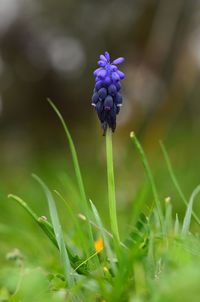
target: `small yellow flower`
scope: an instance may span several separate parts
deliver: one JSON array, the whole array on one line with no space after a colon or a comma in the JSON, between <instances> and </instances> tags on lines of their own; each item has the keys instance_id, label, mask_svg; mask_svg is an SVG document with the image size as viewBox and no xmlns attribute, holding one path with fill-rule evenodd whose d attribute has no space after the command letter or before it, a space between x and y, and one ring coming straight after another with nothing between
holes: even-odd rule
<instances>
[{"instance_id":1,"label":"small yellow flower","mask_svg":"<svg viewBox=\"0 0 200 302\"><path fill-rule=\"evenodd\" d=\"M97 253L101 252L103 250L104 244L103 240L101 238L95 241L95 249Z\"/></svg>"}]
</instances>

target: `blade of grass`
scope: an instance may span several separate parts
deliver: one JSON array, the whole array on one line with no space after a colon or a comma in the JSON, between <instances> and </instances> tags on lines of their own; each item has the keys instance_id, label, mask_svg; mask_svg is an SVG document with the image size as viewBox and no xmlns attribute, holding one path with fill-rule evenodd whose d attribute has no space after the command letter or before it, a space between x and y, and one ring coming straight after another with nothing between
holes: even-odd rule
<instances>
[{"instance_id":1,"label":"blade of grass","mask_svg":"<svg viewBox=\"0 0 200 302\"><path fill-rule=\"evenodd\" d=\"M141 157L146 173L147 176L151 185L152 190L154 198L158 212L160 224L162 229L163 232L164 230L164 220L163 213L160 201L158 195L155 183L154 178L151 171L149 164L143 149L140 143L133 132L131 132L130 135L130 137L137 149Z\"/></svg>"},{"instance_id":2,"label":"blade of grass","mask_svg":"<svg viewBox=\"0 0 200 302\"><path fill-rule=\"evenodd\" d=\"M9 194L8 197L13 199L24 209L33 219L39 226L47 236L57 249L59 249L55 236L54 230L53 227L46 218L47 217L42 216L38 216L28 205L26 202L19 197L15 195L11 194ZM70 251L69 247L66 246L67 251L69 256L70 261L73 268L77 267L78 264L83 261L83 260L76 255L75 255ZM88 272L86 267L85 267L80 270L77 271L81 274L87 274Z\"/></svg>"},{"instance_id":3,"label":"blade of grass","mask_svg":"<svg viewBox=\"0 0 200 302\"><path fill-rule=\"evenodd\" d=\"M106 132L106 149L107 167L107 171L108 191L108 196L109 206L110 218L111 228L114 238L115 243L116 241L116 247L119 247L120 241L117 218L116 207L115 185L114 174L113 163L113 159L112 140L112 132L110 128L108 128Z\"/></svg>"},{"instance_id":4,"label":"blade of grass","mask_svg":"<svg viewBox=\"0 0 200 302\"><path fill-rule=\"evenodd\" d=\"M43 217L38 217L36 213L30 208L26 202L19 197L15 195L9 193L8 198L11 198L18 202L19 205L23 207L22 208L26 210L26 211L33 219L39 226L49 238L56 247L58 247L55 237L54 233L52 232L50 226L49 228L49 223L42 218Z\"/></svg>"},{"instance_id":5,"label":"blade of grass","mask_svg":"<svg viewBox=\"0 0 200 302\"><path fill-rule=\"evenodd\" d=\"M70 150L72 157L75 173L80 193L81 197L81 200L79 204L80 207L88 218L90 218L90 211L86 195L84 186L81 172L77 154L73 140L66 124L63 117L58 109L52 101L48 98L47 100L54 111L57 115L62 125L68 141ZM92 228L88 222L89 241L90 251L92 251L93 247L94 240L92 232ZM97 266L97 261L96 264Z\"/></svg>"},{"instance_id":6,"label":"blade of grass","mask_svg":"<svg viewBox=\"0 0 200 302\"><path fill-rule=\"evenodd\" d=\"M161 140L160 142L160 146L166 163L168 170L169 173L173 183L179 195L186 207L188 207L188 203L187 199L184 194L182 190L181 189L174 172L172 166L171 162L168 155L165 147ZM197 215L196 215L194 211L192 211L192 214L197 223L200 225L200 220Z\"/></svg>"},{"instance_id":7,"label":"blade of grass","mask_svg":"<svg viewBox=\"0 0 200 302\"><path fill-rule=\"evenodd\" d=\"M174 231L175 235L178 235L179 233L180 225L179 220L177 212L176 215L174 226Z\"/></svg>"},{"instance_id":8,"label":"blade of grass","mask_svg":"<svg viewBox=\"0 0 200 302\"><path fill-rule=\"evenodd\" d=\"M48 202L49 210L56 239L59 248L60 254L61 259L63 267L66 280L67 281L70 288L74 286L75 282L73 274L73 270L71 266L68 253L66 249L61 226L58 215L56 207L55 202L51 193L47 186L44 183L39 177L33 174L34 179L40 184L44 191Z\"/></svg>"},{"instance_id":9,"label":"blade of grass","mask_svg":"<svg viewBox=\"0 0 200 302\"><path fill-rule=\"evenodd\" d=\"M165 200L165 230L166 234L170 233L172 229L172 206L170 197L167 197Z\"/></svg>"},{"instance_id":10,"label":"blade of grass","mask_svg":"<svg viewBox=\"0 0 200 302\"><path fill-rule=\"evenodd\" d=\"M191 197L190 198L186 212L184 219L182 229L182 233L181 231L182 236L186 236L189 231L191 221L192 211L194 199L200 191L200 185L198 185L194 190L192 193Z\"/></svg>"},{"instance_id":11,"label":"blade of grass","mask_svg":"<svg viewBox=\"0 0 200 302\"><path fill-rule=\"evenodd\" d=\"M108 236L104 229L102 221L98 212L95 206L91 200L90 201L91 207L98 227L104 242L107 255L107 257L110 261L111 267L113 271L113 273L116 273L116 266L114 258L115 258L109 243Z\"/></svg>"},{"instance_id":12,"label":"blade of grass","mask_svg":"<svg viewBox=\"0 0 200 302\"><path fill-rule=\"evenodd\" d=\"M153 277L155 274L155 269L156 265L155 260L154 241L155 240L154 237L153 231L150 231L149 238L148 250L147 255L147 266L148 270Z\"/></svg>"}]
</instances>

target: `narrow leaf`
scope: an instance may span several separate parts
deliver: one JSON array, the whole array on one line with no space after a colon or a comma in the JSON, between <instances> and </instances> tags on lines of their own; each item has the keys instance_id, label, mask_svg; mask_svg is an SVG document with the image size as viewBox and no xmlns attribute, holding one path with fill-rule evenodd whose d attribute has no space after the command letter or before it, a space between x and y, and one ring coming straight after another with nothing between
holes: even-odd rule
<instances>
[{"instance_id":1,"label":"narrow leaf","mask_svg":"<svg viewBox=\"0 0 200 302\"><path fill-rule=\"evenodd\" d=\"M160 224L163 231L164 225L164 219L161 204L158 195L155 183L154 178L151 171L149 164L143 149L140 143L133 132L131 132L130 135L130 137L137 149L141 157L146 173L147 176L151 185L152 190L156 205L158 212Z\"/></svg>"},{"instance_id":2,"label":"narrow leaf","mask_svg":"<svg viewBox=\"0 0 200 302\"><path fill-rule=\"evenodd\" d=\"M173 170L172 165L171 163L165 147L161 140L160 142L160 145L163 155L165 159L168 170L169 173L173 183L181 199L186 206L187 207L188 207L188 203L187 199L182 191L177 179ZM200 225L200 220L196 214L192 211L192 214L197 223Z\"/></svg>"},{"instance_id":3,"label":"narrow leaf","mask_svg":"<svg viewBox=\"0 0 200 302\"><path fill-rule=\"evenodd\" d=\"M66 280L67 280L69 287L71 287L74 285L74 281L73 270L71 266L68 254L66 249L61 226L58 215L56 207L55 202L51 193L47 186L44 183L38 176L34 175L33 176L39 183L42 187L45 193L48 203L50 215L52 222L53 227L57 243L59 248L60 254L61 259L64 270Z\"/></svg>"},{"instance_id":4,"label":"narrow leaf","mask_svg":"<svg viewBox=\"0 0 200 302\"><path fill-rule=\"evenodd\" d=\"M198 185L194 190L192 193L191 197L190 198L188 206L186 212L183 223L182 232L182 236L188 235L187 234L189 231L191 221L192 211L194 199L196 196L200 191L200 185Z\"/></svg>"},{"instance_id":5,"label":"narrow leaf","mask_svg":"<svg viewBox=\"0 0 200 302\"><path fill-rule=\"evenodd\" d=\"M49 223L49 222L44 220L43 218L38 216L28 205L26 202L19 197L15 195L9 193L8 198L11 198L18 202L18 203L33 219L39 226L49 238L56 247L58 247L55 237L54 233L52 231L52 227Z\"/></svg>"},{"instance_id":6,"label":"narrow leaf","mask_svg":"<svg viewBox=\"0 0 200 302\"><path fill-rule=\"evenodd\" d=\"M180 225L179 220L177 212L176 215L174 227L174 231L175 235L178 235L179 233Z\"/></svg>"},{"instance_id":7,"label":"narrow leaf","mask_svg":"<svg viewBox=\"0 0 200 302\"><path fill-rule=\"evenodd\" d=\"M54 111L57 115L62 125L68 141L70 150L72 157L75 172L78 185L81 197L80 201L79 206L87 217L90 218L90 211L86 195L84 186L81 172L77 154L73 140L66 124L63 117L58 109L53 102L49 99L47 99L47 100ZM89 240L90 252L88 252L89 255L93 247L94 237L93 239L92 229L89 223L88 222ZM96 264L97 266L97 261Z\"/></svg>"}]
</instances>

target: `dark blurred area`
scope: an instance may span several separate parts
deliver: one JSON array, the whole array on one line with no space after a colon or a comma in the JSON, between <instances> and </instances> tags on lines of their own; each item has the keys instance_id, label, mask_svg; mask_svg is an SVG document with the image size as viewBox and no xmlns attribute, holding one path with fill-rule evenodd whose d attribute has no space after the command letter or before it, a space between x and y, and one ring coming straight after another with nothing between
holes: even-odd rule
<instances>
[{"instance_id":1,"label":"dark blurred area","mask_svg":"<svg viewBox=\"0 0 200 302\"><path fill-rule=\"evenodd\" d=\"M120 151L120 143L127 139L130 131L134 130L143 140L144 144L150 148L169 135L176 133L178 140L182 137L182 142L187 146L188 137L198 138L200 127L199 113L200 109L199 101L200 91L199 85L200 51L200 0L136 0L94 1L62 0L58 1L46 0L0 0L0 131L1 165L6 170L17 165L22 166L33 159L33 154L43 154L64 148L63 134L56 117L46 100L48 96L57 104L64 116L81 153L89 155L98 153L98 142L102 139L100 127L90 103L94 82L93 73L99 55L106 50L110 52L113 59L119 56L124 56L126 60L122 67L127 76L123 83L124 105L121 111L115 136ZM95 137L96 141L90 139Z\"/></svg>"}]
</instances>

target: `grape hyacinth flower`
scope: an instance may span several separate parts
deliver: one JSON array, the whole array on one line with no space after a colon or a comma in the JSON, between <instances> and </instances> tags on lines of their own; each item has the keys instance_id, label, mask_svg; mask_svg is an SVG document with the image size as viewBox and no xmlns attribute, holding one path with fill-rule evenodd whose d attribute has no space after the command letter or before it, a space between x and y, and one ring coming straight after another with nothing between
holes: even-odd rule
<instances>
[{"instance_id":1,"label":"grape hyacinth flower","mask_svg":"<svg viewBox=\"0 0 200 302\"><path fill-rule=\"evenodd\" d=\"M116 116L119 112L122 105L122 100L123 102L122 96L120 92L121 88L121 84L120 81L125 78L125 74L118 69L117 65L123 62L125 58L119 57L121 58L116 59L112 62L110 62L110 55L106 51L104 55L100 55L100 59L98 62L99 68L94 71L95 83L96 81L94 91L92 98L92 104L95 108L102 126L104 136L108 127L114 132L116 125Z\"/></svg>"}]
</instances>

